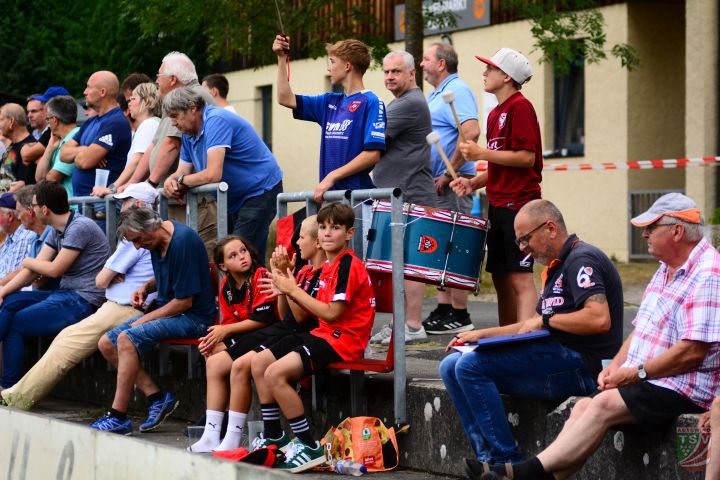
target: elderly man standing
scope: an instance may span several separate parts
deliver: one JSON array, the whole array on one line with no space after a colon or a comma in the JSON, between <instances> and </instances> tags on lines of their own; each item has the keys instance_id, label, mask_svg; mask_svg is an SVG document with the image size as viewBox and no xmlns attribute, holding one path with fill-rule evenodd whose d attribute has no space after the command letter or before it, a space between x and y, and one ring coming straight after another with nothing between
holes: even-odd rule
<instances>
[{"instance_id":1,"label":"elderly man standing","mask_svg":"<svg viewBox=\"0 0 720 480\"><path fill-rule=\"evenodd\" d=\"M6 235L6 239L0 248L0 281L19 267L23 259L28 255L29 247L37 237L37 233L27 229L22 225L18 211L16 209L16 201L15 194L9 192L0 195L0 228Z\"/></svg>"},{"instance_id":2,"label":"elderly man standing","mask_svg":"<svg viewBox=\"0 0 720 480\"><path fill-rule=\"evenodd\" d=\"M469 87L458 75L458 55L451 45L443 43L434 43L424 51L422 65L425 78L434 88L427 99L431 114L433 130L440 134L442 146L449 157L454 169L461 175L472 177L475 173L474 163L465 161L457 147L460 137L450 106L443 99L443 93L453 91L455 98L454 105L461 124L461 128L465 138L475 140L479 137L480 131L476 99ZM468 291L458 289L448 288L438 293L438 306L423 323L426 332L432 334L456 333L473 329L467 309ZM431 151L433 172L438 199L437 207L469 214L472 209L472 198L457 196L449 186L451 179L437 148L434 144Z\"/></svg>"},{"instance_id":3,"label":"elderly man standing","mask_svg":"<svg viewBox=\"0 0 720 480\"><path fill-rule=\"evenodd\" d=\"M466 354L454 353L442 360L440 372L479 461L494 463L516 462L522 459L510 430L500 394L507 394L549 401L560 402L573 395L589 395L597 389L595 379L602 368L601 360L614 357L622 343L623 297L620 277L611 261L597 248L568 233L561 213L550 201L536 200L526 204L518 213L515 220L515 233L519 247L547 267L542 296L532 317L511 325L459 333L450 344L475 342L484 338L530 332L545 329L551 334L548 338L538 341L504 346L498 349L472 351Z\"/></svg>"},{"instance_id":4,"label":"elderly man standing","mask_svg":"<svg viewBox=\"0 0 720 480\"><path fill-rule=\"evenodd\" d=\"M121 239L116 250L110 257L95 279L95 283L98 288L104 288L107 301L93 314L77 323L62 330L55 338L41 359L13 386L4 390L0 394L7 405L13 406L23 409L30 409L40 400L45 397L69 370L96 351L98 341L104 333L137 316L141 312L131 304L132 294L153 276L153 271L149 251L143 248L138 249L125 239ZM122 201L122 210L126 210L134 205L152 208L157 200L157 191L146 182L131 185L123 194L118 194L116 198Z\"/></svg>"},{"instance_id":5,"label":"elderly man standing","mask_svg":"<svg viewBox=\"0 0 720 480\"><path fill-rule=\"evenodd\" d=\"M403 191L404 201L434 208L437 198L431 168L430 147L424 139L432 131L430 111L421 90L417 86L415 78L415 66L413 56L407 52L397 51L386 55L383 62L385 85L393 94L395 98L386 108L387 122L385 130L386 142L386 149L372 173L374 183L379 188L387 188L400 187ZM425 284L406 279L405 284L406 314L405 341L410 342L428 338L421 322L422 306ZM387 326L371 338L372 342L389 344L392 330Z\"/></svg>"},{"instance_id":6,"label":"elderly man standing","mask_svg":"<svg viewBox=\"0 0 720 480\"><path fill-rule=\"evenodd\" d=\"M633 323L635 328L612 361L597 377L601 393L578 402L557 439L535 458L512 466L498 465L487 466L470 460L467 466L471 478L479 478L487 468L492 469L500 479L502 475L520 480L553 478L564 479L577 472L598 447L609 428L626 424L638 425L652 432L663 432L680 413L699 413L710 408L718 388L720 376L720 270L720 254L703 236L703 221L699 209L693 200L679 193L670 193L659 198L648 211L632 219L631 224L643 229L649 252L660 261L660 266L645 291L641 305Z\"/></svg>"},{"instance_id":7,"label":"elderly man standing","mask_svg":"<svg viewBox=\"0 0 720 480\"><path fill-rule=\"evenodd\" d=\"M179 198L183 196L187 188L223 181L229 185L228 196L228 215L232 233L246 238L258 251L260 258L264 260L269 226L276 213L276 197L282 190L282 172L273 155L251 125L245 119L224 109L206 104L202 95L193 89L181 88L169 93L163 101L163 109L183 133L179 169L166 180L164 188L168 196Z\"/></svg>"},{"instance_id":8,"label":"elderly man standing","mask_svg":"<svg viewBox=\"0 0 720 480\"><path fill-rule=\"evenodd\" d=\"M67 141L60 151L60 158L63 162L75 164L75 170L72 175L73 195L78 196L90 196L95 183L96 169L103 168L110 171L108 180L109 184L115 181L123 170L127 159L127 153L130 147L132 134L130 126L117 101L120 85L115 73L107 71L99 71L92 74L88 80L84 94L88 105L99 113L86 121L73 139ZM105 226L105 217L104 206L97 206L95 216L99 226L104 230Z\"/></svg>"},{"instance_id":9,"label":"elderly man standing","mask_svg":"<svg viewBox=\"0 0 720 480\"><path fill-rule=\"evenodd\" d=\"M30 149L37 141L29 132L26 127L26 115L22 106L14 103L7 103L0 108L0 135L11 140L0 162L0 192L7 191L16 191L26 185L35 184L35 163L30 160Z\"/></svg>"},{"instance_id":10,"label":"elderly man standing","mask_svg":"<svg viewBox=\"0 0 720 480\"><path fill-rule=\"evenodd\" d=\"M142 368L140 361L141 357L165 338L198 338L206 334L216 315L215 297L212 291L207 257L203 243L198 234L188 227L175 221L163 221L155 211L146 207L133 206L121 213L119 221L118 236L134 244L136 248L144 248L150 251L154 277L146 282L132 294L132 305L141 308L150 293L157 292L157 308L146 313L138 315L110 331L100 339L98 346L104 357L118 370L115 395L110 411L91 425L94 429L123 434L131 434L133 425L127 415L127 408L134 384L144 393L149 403L148 419L139 427L141 433L156 429L168 415L174 411L179 402L171 392L161 390Z\"/></svg>"}]
</instances>

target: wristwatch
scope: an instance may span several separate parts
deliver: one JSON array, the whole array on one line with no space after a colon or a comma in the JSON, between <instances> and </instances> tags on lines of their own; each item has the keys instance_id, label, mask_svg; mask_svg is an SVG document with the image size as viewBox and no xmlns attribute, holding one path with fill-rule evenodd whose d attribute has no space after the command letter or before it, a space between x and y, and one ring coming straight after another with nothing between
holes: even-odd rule
<instances>
[{"instance_id":1,"label":"wristwatch","mask_svg":"<svg viewBox=\"0 0 720 480\"><path fill-rule=\"evenodd\" d=\"M638 378L643 381L647 379L647 373L645 369L644 364L642 364L638 366Z\"/></svg>"},{"instance_id":2,"label":"wristwatch","mask_svg":"<svg viewBox=\"0 0 720 480\"><path fill-rule=\"evenodd\" d=\"M183 182L184 180L184 175L180 175L177 179L177 183L180 185L186 186L185 185Z\"/></svg>"},{"instance_id":3,"label":"wristwatch","mask_svg":"<svg viewBox=\"0 0 720 480\"><path fill-rule=\"evenodd\" d=\"M551 312L542 314L542 323L545 328L551 328L549 323L550 319L555 313L551 311Z\"/></svg>"}]
</instances>

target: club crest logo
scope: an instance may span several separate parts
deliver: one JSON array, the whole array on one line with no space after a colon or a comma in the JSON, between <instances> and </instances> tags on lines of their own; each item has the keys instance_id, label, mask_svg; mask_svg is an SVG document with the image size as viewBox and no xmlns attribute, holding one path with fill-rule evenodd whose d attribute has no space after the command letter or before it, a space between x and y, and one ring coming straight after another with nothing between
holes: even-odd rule
<instances>
[{"instance_id":1,"label":"club crest logo","mask_svg":"<svg viewBox=\"0 0 720 480\"><path fill-rule=\"evenodd\" d=\"M360 106L362 102L360 101L353 101L348 108L349 111L351 112L355 112Z\"/></svg>"},{"instance_id":2,"label":"club crest logo","mask_svg":"<svg viewBox=\"0 0 720 480\"><path fill-rule=\"evenodd\" d=\"M554 294L561 294L563 290L563 278L564 274L560 274L560 275L554 283L552 290Z\"/></svg>"},{"instance_id":3,"label":"club crest logo","mask_svg":"<svg viewBox=\"0 0 720 480\"><path fill-rule=\"evenodd\" d=\"M505 113L501 113L499 117L499 127L500 129L504 128L505 122L506 124L507 113L503 112Z\"/></svg>"},{"instance_id":4,"label":"club crest logo","mask_svg":"<svg viewBox=\"0 0 720 480\"><path fill-rule=\"evenodd\" d=\"M368 429L367 427L362 430L362 439L365 440L370 440L371 436L371 432L369 427Z\"/></svg>"},{"instance_id":5,"label":"club crest logo","mask_svg":"<svg viewBox=\"0 0 720 480\"><path fill-rule=\"evenodd\" d=\"M418 251L422 253L430 253L435 252L438 246L437 241L432 237L425 235L421 235L418 246Z\"/></svg>"},{"instance_id":6,"label":"club crest logo","mask_svg":"<svg viewBox=\"0 0 720 480\"><path fill-rule=\"evenodd\" d=\"M592 281L591 278L594 271L592 267L582 266L578 272L577 277L577 285L581 288L589 288L595 286L595 282Z\"/></svg>"},{"instance_id":7,"label":"club crest logo","mask_svg":"<svg viewBox=\"0 0 720 480\"><path fill-rule=\"evenodd\" d=\"M695 427L678 427L676 434L676 455L678 464L684 469L689 471L696 472L704 471L707 463L707 456L709 448L710 435L704 435Z\"/></svg>"}]
</instances>

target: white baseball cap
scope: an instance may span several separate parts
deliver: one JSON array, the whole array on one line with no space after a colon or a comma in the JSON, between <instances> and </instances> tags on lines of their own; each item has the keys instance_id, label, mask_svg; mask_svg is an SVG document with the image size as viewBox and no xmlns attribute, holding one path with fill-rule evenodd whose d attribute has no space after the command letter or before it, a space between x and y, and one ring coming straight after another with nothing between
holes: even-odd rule
<instances>
[{"instance_id":1,"label":"white baseball cap","mask_svg":"<svg viewBox=\"0 0 720 480\"><path fill-rule=\"evenodd\" d=\"M148 183L146 182L141 182L139 183L131 184L121 193L116 194L114 198L122 200L129 198L140 200L151 206L155 203L158 195L157 190Z\"/></svg>"},{"instance_id":2,"label":"white baseball cap","mask_svg":"<svg viewBox=\"0 0 720 480\"><path fill-rule=\"evenodd\" d=\"M519 84L523 84L530 80L533 74L532 68L528 59L522 54L510 48L501 48L489 59L480 56L476 56L477 59L487 64L497 68L503 71Z\"/></svg>"}]
</instances>

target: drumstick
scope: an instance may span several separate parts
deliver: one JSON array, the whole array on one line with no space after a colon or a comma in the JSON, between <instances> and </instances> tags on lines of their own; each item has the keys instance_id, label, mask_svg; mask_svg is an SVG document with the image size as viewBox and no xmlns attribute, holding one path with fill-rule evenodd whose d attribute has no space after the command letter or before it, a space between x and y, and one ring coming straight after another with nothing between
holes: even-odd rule
<instances>
[{"instance_id":1,"label":"drumstick","mask_svg":"<svg viewBox=\"0 0 720 480\"><path fill-rule=\"evenodd\" d=\"M440 135L435 131L433 131L425 137L427 142L429 145L435 144L447 169L450 173L454 180L458 180L458 176L451 164L445 152L440 143Z\"/></svg>"},{"instance_id":2,"label":"drumstick","mask_svg":"<svg viewBox=\"0 0 720 480\"><path fill-rule=\"evenodd\" d=\"M443 92L442 97L445 103L448 103L451 109L458 131L463 143L468 142L462 130L460 121L455 109L454 104L455 96L454 91L450 90Z\"/></svg>"}]
</instances>

